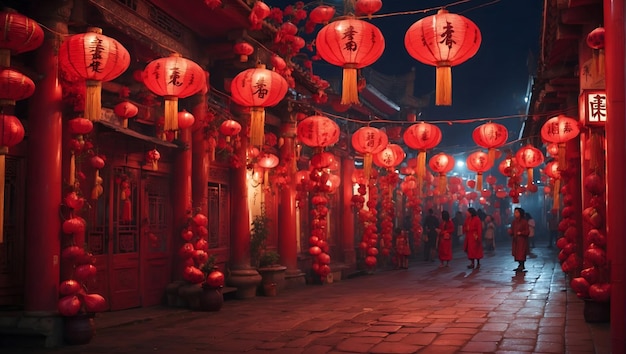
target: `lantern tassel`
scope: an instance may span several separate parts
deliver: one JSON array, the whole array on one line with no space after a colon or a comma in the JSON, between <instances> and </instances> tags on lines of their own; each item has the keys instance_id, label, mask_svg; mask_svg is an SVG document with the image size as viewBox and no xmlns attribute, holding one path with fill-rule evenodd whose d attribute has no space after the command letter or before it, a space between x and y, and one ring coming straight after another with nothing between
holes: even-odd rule
<instances>
[{"instance_id":1,"label":"lantern tassel","mask_svg":"<svg viewBox=\"0 0 626 354\"><path fill-rule=\"evenodd\" d=\"M0 67L10 67L10 56L11 54L9 49L1 48L0 49Z\"/></svg>"},{"instance_id":2,"label":"lantern tassel","mask_svg":"<svg viewBox=\"0 0 626 354\"><path fill-rule=\"evenodd\" d=\"M264 143L264 135L265 115L265 111L263 107L251 107L250 126L250 138L249 143L253 146L262 146Z\"/></svg>"},{"instance_id":3,"label":"lantern tassel","mask_svg":"<svg viewBox=\"0 0 626 354\"><path fill-rule=\"evenodd\" d=\"M174 96L165 96L164 101L164 126L163 130L165 131L178 130L178 118L177 120L178 112L178 97Z\"/></svg>"},{"instance_id":4,"label":"lantern tassel","mask_svg":"<svg viewBox=\"0 0 626 354\"><path fill-rule=\"evenodd\" d=\"M357 79L357 71L356 67L351 67L347 66L349 67L344 67L343 71L342 94L341 105L359 104L358 90Z\"/></svg>"},{"instance_id":5,"label":"lantern tassel","mask_svg":"<svg viewBox=\"0 0 626 354\"><path fill-rule=\"evenodd\" d=\"M452 105L452 89L451 66L449 65L442 66L436 66L436 105L441 106L448 106Z\"/></svg>"},{"instance_id":6,"label":"lantern tassel","mask_svg":"<svg viewBox=\"0 0 626 354\"><path fill-rule=\"evenodd\" d=\"M567 166L566 157L566 144L564 143L559 143L558 146L558 162L559 170L562 171L566 170Z\"/></svg>"},{"instance_id":7,"label":"lantern tassel","mask_svg":"<svg viewBox=\"0 0 626 354\"><path fill-rule=\"evenodd\" d=\"M438 184L438 188L441 194L443 194L446 192L447 178L446 174L445 173L441 173L439 177Z\"/></svg>"},{"instance_id":8,"label":"lantern tassel","mask_svg":"<svg viewBox=\"0 0 626 354\"><path fill-rule=\"evenodd\" d=\"M87 80L86 83L87 87L86 88L85 115L85 117L91 121L99 121L101 117L101 90L102 88L101 81L93 80Z\"/></svg>"},{"instance_id":9,"label":"lantern tassel","mask_svg":"<svg viewBox=\"0 0 626 354\"><path fill-rule=\"evenodd\" d=\"M364 156L364 162L363 166L365 181L369 181L370 176L371 172L371 168L373 159L373 155L367 152Z\"/></svg>"},{"instance_id":10,"label":"lantern tassel","mask_svg":"<svg viewBox=\"0 0 626 354\"><path fill-rule=\"evenodd\" d=\"M489 148L488 151L488 164L493 166L494 163L496 158L496 149L494 148Z\"/></svg>"},{"instance_id":11,"label":"lantern tassel","mask_svg":"<svg viewBox=\"0 0 626 354\"><path fill-rule=\"evenodd\" d=\"M422 187L425 174L426 158L426 151L422 150L419 150L416 159L416 174L417 180L418 196L422 196Z\"/></svg>"},{"instance_id":12,"label":"lantern tassel","mask_svg":"<svg viewBox=\"0 0 626 354\"><path fill-rule=\"evenodd\" d=\"M593 131L591 133L589 146L590 152L590 161L589 165L590 169L598 173L600 169L599 161L601 161L603 152L601 144L601 137L597 132ZM602 175L605 173L599 173Z\"/></svg>"},{"instance_id":13,"label":"lantern tassel","mask_svg":"<svg viewBox=\"0 0 626 354\"><path fill-rule=\"evenodd\" d=\"M4 243L4 235L3 231L4 219L4 201L5 179L5 156L8 152L8 147L2 146L0 149L0 244Z\"/></svg>"},{"instance_id":14,"label":"lantern tassel","mask_svg":"<svg viewBox=\"0 0 626 354\"><path fill-rule=\"evenodd\" d=\"M533 185L534 183L534 169L532 168L527 168L527 185Z\"/></svg>"},{"instance_id":15,"label":"lantern tassel","mask_svg":"<svg viewBox=\"0 0 626 354\"><path fill-rule=\"evenodd\" d=\"M73 151L70 158L69 175L68 182L71 187L74 188L75 184L76 166L75 155Z\"/></svg>"},{"instance_id":16,"label":"lantern tassel","mask_svg":"<svg viewBox=\"0 0 626 354\"><path fill-rule=\"evenodd\" d=\"M475 190L482 191L483 187L483 174L480 172L477 173L477 174Z\"/></svg>"},{"instance_id":17,"label":"lantern tassel","mask_svg":"<svg viewBox=\"0 0 626 354\"><path fill-rule=\"evenodd\" d=\"M559 210L560 204L560 179L556 179L554 182L553 199L553 209L558 210Z\"/></svg>"}]
</instances>

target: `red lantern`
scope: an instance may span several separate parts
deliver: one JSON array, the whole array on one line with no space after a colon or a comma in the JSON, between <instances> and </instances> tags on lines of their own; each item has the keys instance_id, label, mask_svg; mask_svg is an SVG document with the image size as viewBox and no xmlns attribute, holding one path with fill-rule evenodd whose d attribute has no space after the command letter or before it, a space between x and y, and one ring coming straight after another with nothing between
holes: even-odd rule
<instances>
[{"instance_id":1,"label":"red lantern","mask_svg":"<svg viewBox=\"0 0 626 354\"><path fill-rule=\"evenodd\" d=\"M351 18L331 22L318 32L316 39L317 50L320 57L329 63L343 68L342 104L359 103L357 83L357 70L372 64L382 55L385 47L385 42L381 31L375 26L367 22Z\"/></svg>"},{"instance_id":2,"label":"red lantern","mask_svg":"<svg viewBox=\"0 0 626 354\"><path fill-rule=\"evenodd\" d=\"M42 28L33 20L25 16L18 13L12 9L4 9L0 14L0 67L10 67L10 54L18 54L36 49L43 43L44 35Z\"/></svg>"},{"instance_id":3,"label":"red lantern","mask_svg":"<svg viewBox=\"0 0 626 354\"><path fill-rule=\"evenodd\" d=\"M128 125L128 119L133 117L138 114L138 107L129 101L125 101L118 104L114 107L114 111L117 116L123 121L123 126L125 129Z\"/></svg>"},{"instance_id":4,"label":"red lantern","mask_svg":"<svg viewBox=\"0 0 626 354\"><path fill-rule=\"evenodd\" d=\"M489 122L476 127L473 132L472 137L475 143L480 146L488 149L488 153L489 161L493 164L495 161L495 149L505 144L508 138L508 129L504 125Z\"/></svg>"},{"instance_id":5,"label":"red lantern","mask_svg":"<svg viewBox=\"0 0 626 354\"><path fill-rule=\"evenodd\" d=\"M16 100L21 100L30 97L34 92L35 86L33 81L23 74L15 70L8 68L0 68L0 106L9 105L14 106Z\"/></svg>"},{"instance_id":6,"label":"red lantern","mask_svg":"<svg viewBox=\"0 0 626 354\"><path fill-rule=\"evenodd\" d=\"M602 27L598 27L592 31L587 35L586 42L589 47L593 49L592 60L592 69L596 75L602 77L604 73L604 68L605 56L604 52L605 44L605 29Z\"/></svg>"},{"instance_id":7,"label":"red lantern","mask_svg":"<svg viewBox=\"0 0 626 354\"><path fill-rule=\"evenodd\" d=\"M249 16L249 20L251 24L251 30L260 30L262 27L263 20L268 17L271 11L268 5L261 0L257 0L255 3Z\"/></svg>"},{"instance_id":8,"label":"red lantern","mask_svg":"<svg viewBox=\"0 0 626 354\"><path fill-rule=\"evenodd\" d=\"M531 186L534 182L533 173L533 168L537 167L543 163L544 159L543 153L538 149L530 145L527 145L519 149L516 155L516 160L520 166L527 169L527 176L528 180L527 184Z\"/></svg>"},{"instance_id":9,"label":"red lantern","mask_svg":"<svg viewBox=\"0 0 626 354\"><path fill-rule=\"evenodd\" d=\"M127 50L116 40L102 34L102 28L89 28L87 32L71 36L62 43L59 52L59 64L62 70L73 75L85 79L87 88L85 106L85 118L94 121L99 121L101 114L101 82L106 81L111 81L123 73L130 66L130 56Z\"/></svg>"},{"instance_id":10,"label":"red lantern","mask_svg":"<svg viewBox=\"0 0 626 354\"><path fill-rule=\"evenodd\" d=\"M314 115L306 118L299 122L297 126L297 139L307 146L315 148L323 148L334 144L339 141L340 133L340 128L334 121L329 118L324 116Z\"/></svg>"},{"instance_id":11,"label":"red lantern","mask_svg":"<svg viewBox=\"0 0 626 354\"><path fill-rule=\"evenodd\" d=\"M482 190L483 183L482 182L482 177L483 173L489 170L494 164L490 163L488 154L482 151L476 151L468 156L466 160L467 167L468 169L477 173L477 177L475 189L478 190Z\"/></svg>"},{"instance_id":12,"label":"red lantern","mask_svg":"<svg viewBox=\"0 0 626 354\"><path fill-rule=\"evenodd\" d=\"M178 113L178 124L180 129L185 129L190 127L194 124L195 120L195 117L190 113L185 110L184 110Z\"/></svg>"},{"instance_id":13,"label":"red lantern","mask_svg":"<svg viewBox=\"0 0 626 354\"><path fill-rule=\"evenodd\" d=\"M273 68L278 71L284 70L287 66L287 65L284 59L277 55L273 55L270 60L271 63Z\"/></svg>"},{"instance_id":14,"label":"red lantern","mask_svg":"<svg viewBox=\"0 0 626 354\"><path fill-rule=\"evenodd\" d=\"M273 168L277 166L279 162L279 158L275 155L270 153L264 153L263 155L258 158L258 160L257 164L261 167L265 169L269 169Z\"/></svg>"},{"instance_id":15,"label":"red lantern","mask_svg":"<svg viewBox=\"0 0 626 354\"><path fill-rule=\"evenodd\" d=\"M327 24L333 17L335 13L335 8L331 6L325 5L319 5L310 12L309 17L309 21L315 24Z\"/></svg>"},{"instance_id":16,"label":"red lantern","mask_svg":"<svg viewBox=\"0 0 626 354\"><path fill-rule=\"evenodd\" d=\"M441 142L442 136L441 130L436 126L429 123L421 122L410 126L409 126L403 135L403 139L406 145L413 149L419 150L416 160L416 172L418 184L418 189L421 194L421 184L425 175L426 157L426 150L431 149L438 145Z\"/></svg>"},{"instance_id":17,"label":"red lantern","mask_svg":"<svg viewBox=\"0 0 626 354\"><path fill-rule=\"evenodd\" d=\"M355 5L355 9L357 14L362 14L366 15L371 19L373 13L379 11L382 7L382 0L357 0Z\"/></svg>"},{"instance_id":18,"label":"red lantern","mask_svg":"<svg viewBox=\"0 0 626 354\"><path fill-rule=\"evenodd\" d=\"M442 8L437 14L423 18L414 23L407 31L405 37L405 47L411 56L424 64L436 66L436 105L451 105L452 101L451 76L451 67L461 64L475 55L481 45L481 34L477 26L470 20L462 16L450 13Z\"/></svg>"},{"instance_id":19,"label":"red lantern","mask_svg":"<svg viewBox=\"0 0 626 354\"><path fill-rule=\"evenodd\" d=\"M250 144L254 146L259 146L263 145L264 139L265 112L264 107L274 106L282 100L287 92L288 88L288 83L281 75L273 71L267 70L263 64L259 64L256 68L248 69L238 74L231 82L231 88L232 98L237 104L251 108L250 135Z\"/></svg>"},{"instance_id":20,"label":"red lantern","mask_svg":"<svg viewBox=\"0 0 626 354\"><path fill-rule=\"evenodd\" d=\"M236 135L240 132L242 128L240 124L236 121L231 119L227 120L226 120L221 124L219 129L220 133L226 136L226 141L229 142L231 137Z\"/></svg>"},{"instance_id":21,"label":"red lantern","mask_svg":"<svg viewBox=\"0 0 626 354\"><path fill-rule=\"evenodd\" d=\"M558 144L558 155L559 167L563 170L567 169L565 155L565 143L570 140L578 136L580 132L578 121L564 115L558 115L547 120L541 128L541 137L546 142Z\"/></svg>"},{"instance_id":22,"label":"red lantern","mask_svg":"<svg viewBox=\"0 0 626 354\"><path fill-rule=\"evenodd\" d=\"M379 129L372 127L362 127L353 133L351 140L353 148L364 156L364 168L365 178L369 179L373 155L382 151L388 144L388 139L386 133Z\"/></svg>"},{"instance_id":23,"label":"red lantern","mask_svg":"<svg viewBox=\"0 0 626 354\"><path fill-rule=\"evenodd\" d=\"M446 174L453 169L455 164L455 160L453 156L443 153L438 153L432 157L429 161L429 165L431 169L439 175L439 178L437 187L440 192L444 194L447 183L447 179Z\"/></svg>"},{"instance_id":24,"label":"red lantern","mask_svg":"<svg viewBox=\"0 0 626 354\"><path fill-rule=\"evenodd\" d=\"M393 168L399 165L403 161L406 156L406 154L400 145L394 144L388 144L383 150L373 155L373 162L378 166L386 169Z\"/></svg>"},{"instance_id":25,"label":"red lantern","mask_svg":"<svg viewBox=\"0 0 626 354\"><path fill-rule=\"evenodd\" d=\"M84 135L82 134L87 134L91 132L93 128L93 123L89 120L85 118L79 117L78 118L70 119L68 122L69 129L70 133L75 134Z\"/></svg>"},{"instance_id":26,"label":"red lantern","mask_svg":"<svg viewBox=\"0 0 626 354\"><path fill-rule=\"evenodd\" d=\"M204 0L205 4L209 9L214 10L219 7L222 6L222 0Z\"/></svg>"},{"instance_id":27,"label":"red lantern","mask_svg":"<svg viewBox=\"0 0 626 354\"><path fill-rule=\"evenodd\" d=\"M151 164L154 171L158 170L158 160L159 162L161 156L158 150L154 149L152 149L146 153L146 162Z\"/></svg>"},{"instance_id":28,"label":"red lantern","mask_svg":"<svg viewBox=\"0 0 626 354\"><path fill-rule=\"evenodd\" d=\"M253 54L254 50L254 47L248 43L244 41L240 42L239 42L234 45L233 50L236 54L240 56L240 62L247 62L248 60L248 56Z\"/></svg>"},{"instance_id":29,"label":"red lantern","mask_svg":"<svg viewBox=\"0 0 626 354\"><path fill-rule=\"evenodd\" d=\"M188 97L203 90L206 84L206 73L199 65L188 59L183 58L180 54L175 53L167 57L154 60L147 64L143 72L143 81L145 85L151 92L164 97L165 104L164 109L164 131L178 130L178 99Z\"/></svg>"},{"instance_id":30,"label":"red lantern","mask_svg":"<svg viewBox=\"0 0 626 354\"><path fill-rule=\"evenodd\" d=\"M553 179L560 179L561 175L560 174L558 163L557 161L552 161L548 163L547 163L545 168L544 170L547 176Z\"/></svg>"}]
</instances>

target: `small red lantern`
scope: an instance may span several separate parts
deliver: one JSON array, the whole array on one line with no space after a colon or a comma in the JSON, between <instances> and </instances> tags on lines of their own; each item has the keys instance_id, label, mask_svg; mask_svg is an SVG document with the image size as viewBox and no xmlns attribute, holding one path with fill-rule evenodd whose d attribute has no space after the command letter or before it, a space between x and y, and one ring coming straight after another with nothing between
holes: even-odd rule
<instances>
[{"instance_id":1,"label":"small red lantern","mask_svg":"<svg viewBox=\"0 0 626 354\"><path fill-rule=\"evenodd\" d=\"M519 149L516 155L516 159L520 166L527 169L527 177L528 179L527 184L530 185L534 184L533 171L534 168L537 167L543 163L544 159L543 153L538 149L531 145L527 145Z\"/></svg>"},{"instance_id":2,"label":"small red lantern","mask_svg":"<svg viewBox=\"0 0 626 354\"><path fill-rule=\"evenodd\" d=\"M451 73L451 67L465 62L476 54L480 46L482 40L480 31L474 23L463 16L450 13L442 8L437 14L423 18L414 23L407 31L405 37L405 47L411 56L424 64L436 66L436 105L452 105Z\"/></svg>"},{"instance_id":3,"label":"small red lantern","mask_svg":"<svg viewBox=\"0 0 626 354\"><path fill-rule=\"evenodd\" d=\"M240 123L234 120L230 119L229 120L225 120L220 126L219 130L221 134L226 136L226 142L230 142L231 137L236 135L240 132L242 128Z\"/></svg>"},{"instance_id":4,"label":"small red lantern","mask_svg":"<svg viewBox=\"0 0 626 354\"><path fill-rule=\"evenodd\" d=\"M164 131L178 130L178 99L188 97L197 93L204 89L206 85L206 73L199 65L192 61L184 58L179 53L174 53L168 57L157 59L150 62L145 68L143 72L143 81L145 85L151 92L164 97L165 104L164 123Z\"/></svg>"},{"instance_id":5,"label":"small red lantern","mask_svg":"<svg viewBox=\"0 0 626 354\"><path fill-rule=\"evenodd\" d=\"M5 183L5 158L9 148L19 143L23 140L25 132L24 133L24 128L20 121L17 117L0 113L0 137L3 141L0 141L0 190L4 191ZM0 225L3 225L4 219L4 194L0 200ZM3 231L1 226L0 229L0 245L3 241Z\"/></svg>"},{"instance_id":6,"label":"small red lantern","mask_svg":"<svg viewBox=\"0 0 626 354\"><path fill-rule=\"evenodd\" d=\"M550 143L546 146L546 150L547 154L553 157L557 157L558 155L558 150L559 152L558 145L555 143Z\"/></svg>"},{"instance_id":7,"label":"small red lantern","mask_svg":"<svg viewBox=\"0 0 626 354\"><path fill-rule=\"evenodd\" d=\"M254 50L254 47L248 43L244 41L240 42L239 42L234 45L233 49L235 53L236 54L240 56L240 62L247 62L248 60L248 56L253 54Z\"/></svg>"},{"instance_id":8,"label":"small red lantern","mask_svg":"<svg viewBox=\"0 0 626 354\"><path fill-rule=\"evenodd\" d=\"M482 151L476 151L468 156L466 160L467 167L468 169L477 173L477 176L475 190L482 190L483 182L483 173L489 170L493 165L489 160L488 154Z\"/></svg>"},{"instance_id":9,"label":"small red lantern","mask_svg":"<svg viewBox=\"0 0 626 354\"><path fill-rule=\"evenodd\" d=\"M602 27L598 27L592 31L587 35L586 42L589 47L593 49L592 60L592 67L595 78L597 76L602 77L604 74L605 52L605 29Z\"/></svg>"},{"instance_id":10,"label":"small red lantern","mask_svg":"<svg viewBox=\"0 0 626 354\"><path fill-rule=\"evenodd\" d=\"M455 161L454 156L443 153L438 153L432 157L429 161L429 165L431 169L439 175L438 186L438 190L444 194L447 183L447 179L446 174L454 169Z\"/></svg>"},{"instance_id":11,"label":"small red lantern","mask_svg":"<svg viewBox=\"0 0 626 354\"><path fill-rule=\"evenodd\" d=\"M269 16L271 11L268 5L261 0L257 0L254 4L251 12L249 16L249 20L251 25L251 30L260 30L262 27L263 20Z\"/></svg>"},{"instance_id":12,"label":"small red lantern","mask_svg":"<svg viewBox=\"0 0 626 354\"><path fill-rule=\"evenodd\" d=\"M89 120L85 118L79 117L68 120L68 124L70 133L75 134L82 135L87 134L91 132L93 128L93 123Z\"/></svg>"},{"instance_id":13,"label":"small red lantern","mask_svg":"<svg viewBox=\"0 0 626 354\"><path fill-rule=\"evenodd\" d=\"M335 8L331 6L325 5L319 5L310 12L309 17L309 21L315 24L326 24L332 19L335 14Z\"/></svg>"},{"instance_id":14,"label":"small red lantern","mask_svg":"<svg viewBox=\"0 0 626 354\"><path fill-rule=\"evenodd\" d=\"M265 112L264 107L274 106L280 102L286 94L288 89L288 83L281 75L273 71L267 70L262 63L255 68L248 69L238 74L231 82L231 91L233 100L238 104L243 106L250 107L251 112L250 129L250 145L259 146L263 145L264 139Z\"/></svg>"},{"instance_id":15,"label":"small red lantern","mask_svg":"<svg viewBox=\"0 0 626 354\"><path fill-rule=\"evenodd\" d=\"M380 167L389 169L397 166L403 161L406 156L406 154L400 145L394 144L388 144L383 150L378 153L373 154L373 161L376 165Z\"/></svg>"},{"instance_id":16,"label":"small red lantern","mask_svg":"<svg viewBox=\"0 0 626 354\"><path fill-rule=\"evenodd\" d=\"M122 121L124 129L128 127L128 119L132 118L138 114L138 107L132 103L128 101L123 102L119 103L114 107L114 112Z\"/></svg>"},{"instance_id":17,"label":"small red lantern","mask_svg":"<svg viewBox=\"0 0 626 354\"><path fill-rule=\"evenodd\" d=\"M270 60L271 63L273 68L278 71L284 70L287 66L287 65L284 59L281 57L277 55L273 55Z\"/></svg>"},{"instance_id":18,"label":"small red lantern","mask_svg":"<svg viewBox=\"0 0 626 354\"><path fill-rule=\"evenodd\" d=\"M158 170L158 161L160 160L161 156L158 150L156 149L152 149L146 153L146 162L151 164L154 171Z\"/></svg>"},{"instance_id":19,"label":"small red lantern","mask_svg":"<svg viewBox=\"0 0 626 354\"><path fill-rule=\"evenodd\" d=\"M355 5L355 9L357 14L362 14L367 15L371 20L373 14L379 11L382 7L382 0L357 0Z\"/></svg>"},{"instance_id":20,"label":"small red lantern","mask_svg":"<svg viewBox=\"0 0 626 354\"><path fill-rule=\"evenodd\" d=\"M307 146L315 148L323 148L334 144L339 141L340 133L340 128L334 121L329 118L324 116L314 115L306 118L299 122L297 126L297 139Z\"/></svg>"},{"instance_id":21,"label":"small red lantern","mask_svg":"<svg viewBox=\"0 0 626 354\"><path fill-rule=\"evenodd\" d=\"M416 172L418 184L418 189L421 194L421 184L425 175L426 169L426 150L431 149L438 145L441 142L442 136L441 130L436 126L429 123L421 122L410 126L409 126L403 135L403 139L406 145L413 149L419 150L416 160Z\"/></svg>"},{"instance_id":22,"label":"small red lantern","mask_svg":"<svg viewBox=\"0 0 626 354\"><path fill-rule=\"evenodd\" d=\"M15 106L15 101L24 99L29 97L34 93L35 85L33 81L25 75L17 71L10 68L0 68L0 106L8 105Z\"/></svg>"},{"instance_id":23,"label":"small red lantern","mask_svg":"<svg viewBox=\"0 0 626 354\"><path fill-rule=\"evenodd\" d=\"M570 140L578 136L580 132L579 123L575 119L562 115L558 115L547 120L542 127L540 133L543 140L550 143L558 144L558 150L559 148L558 157L559 165L562 170L567 168L565 156L565 143Z\"/></svg>"},{"instance_id":24,"label":"small red lantern","mask_svg":"<svg viewBox=\"0 0 626 354\"><path fill-rule=\"evenodd\" d=\"M364 156L364 160L363 167L366 179L369 179L373 155L382 151L388 144L388 139L386 133L379 129L372 127L362 127L353 133L351 141L353 148Z\"/></svg>"},{"instance_id":25,"label":"small red lantern","mask_svg":"<svg viewBox=\"0 0 626 354\"><path fill-rule=\"evenodd\" d=\"M276 167L279 163L279 159L276 155L269 153L264 153L257 159L257 165L262 168L264 173L263 180L264 184L268 185L269 181L269 170Z\"/></svg>"},{"instance_id":26,"label":"small red lantern","mask_svg":"<svg viewBox=\"0 0 626 354\"><path fill-rule=\"evenodd\" d=\"M43 43L44 37L44 32L37 22L25 16L18 13L12 9L4 9L0 14L0 67L10 67L10 54L18 54L36 49Z\"/></svg>"},{"instance_id":27,"label":"small red lantern","mask_svg":"<svg viewBox=\"0 0 626 354\"><path fill-rule=\"evenodd\" d=\"M368 22L351 18L331 22L318 32L316 39L317 50L320 57L332 65L343 67L343 75L342 104L359 103L357 83L357 70L372 64L382 55L385 47L385 41L381 31L375 26Z\"/></svg>"},{"instance_id":28,"label":"small red lantern","mask_svg":"<svg viewBox=\"0 0 626 354\"><path fill-rule=\"evenodd\" d=\"M489 122L476 127L473 132L472 137L475 143L480 146L488 149L488 155L490 163L494 164L495 158L496 148L501 147L508 140L508 129L504 125Z\"/></svg>"},{"instance_id":29,"label":"small red lantern","mask_svg":"<svg viewBox=\"0 0 626 354\"><path fill-rule=\"evenodd\" d=\"M195 117L190 113L185 110L184 110L178 113L178 124L180 129L185 129L190 127L194 124L195 120Z\"/></svg>"},{"instance_id":30,"label":"small red lantern","mask_svg":"<svg viewBox=\"0 0 626 354\"><path fill-rule=\"evenodd\" d=\"M62 43L59 52L59 64L62 69L74 76L80 77L86 80L87 91L85 105L85 118L94 121L99 121L101 114L101 86L103 81L111 81L123 73L130 66L130 56L128 51L116 40L102 34L102 28L91 27L87 32L71 36Z\"/></svg>"}]
</instances>

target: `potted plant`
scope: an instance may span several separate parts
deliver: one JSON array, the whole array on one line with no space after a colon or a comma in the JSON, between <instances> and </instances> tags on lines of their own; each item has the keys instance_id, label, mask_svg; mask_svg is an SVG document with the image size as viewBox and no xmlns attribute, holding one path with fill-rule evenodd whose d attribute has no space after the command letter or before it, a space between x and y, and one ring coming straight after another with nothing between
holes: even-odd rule
<instances>
[{"instance_id":1,"label":"potted plant","mask_svg":"<svg viewBox=\"0 0 626 354\"><path fill-rule=\"evenodd\" d=\"M211 255L206 262L202 265L201 269L205 277L205 279L201 286L202 288L202 293L200 297L200 309L204 311L219 311L223 304L223 298L222 289L225 283L225 279L224 275L215 264L216 259L215 255Z\"/></svg>"},{"instance_id":2,"label":"potted plant","mask_svg":"<svg viewBox=\"0 0 626 354\"><path fill-rule=\"evenodd\" d=\"M266 215L264 207L262 205L260 214L254 216L251 226L251 257L252 263L257 269L262 278L261 287L265 295L271 296L276 295L276 291L282 288L285 282L285 275L286 267L279 264L280 256L276 251L267 249L266 241L269 235L271 222L270 218Z\"/></svg>"}]
</instances>

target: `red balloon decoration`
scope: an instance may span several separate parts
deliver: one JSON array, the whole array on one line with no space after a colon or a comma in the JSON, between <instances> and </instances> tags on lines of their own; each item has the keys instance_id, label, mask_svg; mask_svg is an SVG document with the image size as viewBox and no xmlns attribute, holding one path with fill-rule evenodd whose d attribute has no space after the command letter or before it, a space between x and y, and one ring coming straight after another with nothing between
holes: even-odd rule
<instances>
[{"instance_id":1,"label":"red balloon decoration","mask_svg":"<svg viewBox=\"0 0 626 354\"><path fill-rule=\"evenodd\" d=\"M368 22L352 18L348 18L329 23L318 32L316 39L316 46L319 56L329 63L343 68L343 75L342 104L359 104L357 82L357 70L372 64L382 55L385 47L385 41L381 31L375 26Z\"/></svg>"},{"instance_id":2,"label":"red balloon decoration","mask_svg":"<svg viewBox=\"0 0 626 354\"><path fill-rule=\"evenodd\" d=\"M417 21L407 30L404 41L406 49L411 56L424 64L436 66L436 105L452 105L451 75L451 67L461 64L475 55L481 45L481 34L477 26L470 20L462 16L450 13L442 8L436 15L428 16Z\"/></svg>"},{"instance_id":3,"label":"red balloon decoration","mask_svg":"<svg viewBox=\"0 0 626 354\"><path fill-rule=\"evenodd\" d=\"M288 89L288 83L281 75L271 70L267 70L263 64L260 64L255 68L248 69L240 73L232 80L230 88L233 100L238 104L246 107L250 107L251 114L250 127L250 145L257 146L262 146L264 142L265 112L264 108L278 104L284 97Z\"/></svg>"}]
</instances>

